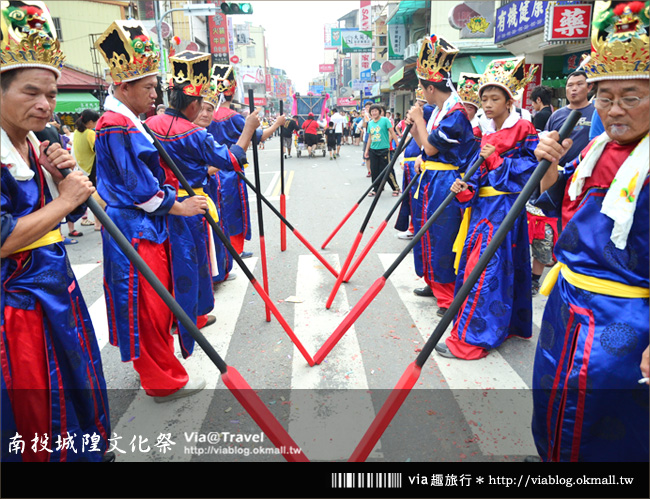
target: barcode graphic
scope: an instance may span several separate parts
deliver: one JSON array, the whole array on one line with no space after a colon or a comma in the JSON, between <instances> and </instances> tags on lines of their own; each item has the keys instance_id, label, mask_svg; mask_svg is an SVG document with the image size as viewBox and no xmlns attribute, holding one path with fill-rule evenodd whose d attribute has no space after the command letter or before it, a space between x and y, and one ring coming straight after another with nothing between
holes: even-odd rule
<instances>
[{"instance_id":1,"label":"barcode graphic","mask_svg":"<svg viewBox=\"0 0 650 499\"><path fill-rule=\"evenodd\" d=\"M402 478L401 473L332 473L332 488L402 488Z\"/></svg>"}]
</instances>

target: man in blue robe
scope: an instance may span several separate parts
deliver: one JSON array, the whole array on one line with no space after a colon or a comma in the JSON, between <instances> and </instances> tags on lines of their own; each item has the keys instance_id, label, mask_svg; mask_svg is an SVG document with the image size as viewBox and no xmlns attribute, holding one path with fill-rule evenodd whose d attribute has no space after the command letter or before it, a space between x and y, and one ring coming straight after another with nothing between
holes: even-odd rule
<instances>
[{"instance_id":1,"label":"man in blue robe","mask_svg":"<svg viewBox=\"0 0 650 499\"><path fill-rule=\"evenodd\" d=\"M114 21L97 41L96 46L105 58L111 70L113 85L105 103L106 111L96 125L97 187L100 196L107 203L106 212L165 286L172 293L178 292L172 275L169 215L189 217L205 213L208 205L204 197L198 196L178 201L175 185L170 182L151 138L144 129L138 115L152 108L155 101L159 60L147 31L138 21ZM144 391L158 402L165 402L196 393L205 387L205 379L197 375L190 377L175 354L171 329L173 318L171 312L147 281L143 279L110 235L103 230L104 284L109 324L109 339L112 345L119 346L122 362L132 361ZM180 331L178 335L182 356L187 357L193 352L194 340L187 332Z\"/></svg>"},{"instance_id":2,"label":"man in blue robe","mask_svg":"<svg viewBox=\"0 0 650 499\"><path fill-rule=\"evenodd\" d=\"M208 132L213 136L217 143L230 147L238 142L244 130L246 123L246 119L232 108L233 100L237 85L233 66L224 65L214 65L214 78L217 84L217 90L220 95L220 103L214 114L213 120L207 128ZM243 259L252 256L252 252L244 252L244 240L251 240L251 232L250 213L247 187L244 181L240 179L237 173L220 170L219 174L225 209L223 214L230 232L231 242ZM273 125L263 130L259 127L256 131L257 142L260 143L271 137L278 128L284 125L286 118L282 115L276 119Z\"/></svg>"},{"instance_id":3,"label":"man in blue robe","mask_svg":"<svg viewBox=\"0 0 650 499\"><path fill-rule=\"evenodd\" d=\"M539 455L543 461L630 461L649 462L648 367L649 231L649 126L650 102L647 3L612 3L611 8L594 12L591 59L584 65L589 83L596 83L595 107L606 131L597 137L559 174L557 164L572 146L570 138L558 145L559 136L556 131L543 138L535 152L539 160L550 159L551 165L540 186L543 193L537 203L546 211L561 218L563 229L554 248L558 262L546 278L539 292L550 295L545 308L533 370L533 434Z\"/></svg>"},{"instance_id":4,"label":"man in blue robe","mask_svg":"<svg viewBox=\"0 0 650 499\"><path fill-rule=\"evenodd\" d=\"M224 171L241 171L246 161L245 149L259 123L256 112L249 117L239 141L228 149L225 145L218 145L206 130L193 123L201 110L203 96L209 91L211 55L187 51L170 58L174 73L169 106L164 114L155 116L147 120L147 124L190 184L197 195L204 196L210 207L209 212L217 223L219 218L216 206L205 190L208 185L208 166L212 165ZM214 307L211 259L216 261L214 237L204 216L200 214L192 217L170 216L169 221L174 236L170 239L176 299L200 329L215 322L217 318L207 315ZM177 201L182 201L190 195L179 185L179 181L163 160L162 165L166 172L167 182L175 186L178 191ZM179 323L179 330L183 335L184 327Z\"/></svg>"},{"instance_id":5,"label":"man in blue robe","mask_svg":"<svg viewBox=\"0 0 650 499\"><path fill-rule=\"evenodd\" d=\"M416 70L424 96L428 103L435 106L428 121L424 120L422 108L415 106L409 111L407 120L415 124L412 133L421 149L421 160L415 163L416 172L421 171L420 179L413 187L412 215L415 233L421 228L449 194L448 189L463 172L476 147L471 125L462 101L451 85L451 66L458 50L442 38L433 35L423 42ZM414 257L421 262L422 272L426 287L414 291L418 296L436 296L439 316L443 316L453 299L456 276L453 264L454 260L453 246L462 218L461 208L451 203L422 238L414 251Z\"/></svg>"},{"instance_id":6,"label":"man in blue robe","mask_svg":"<svg viewBox=\"0 0 650 499\"><path fill-rule=\"evenodd\" d=\"M47 7L40 1L29 7L3 5L1 16L3 38L0 48L2 124L1 165L1 278L0 297L2 312L0 331L2 434L2 461L56 462L114 460L114 453L106 453L110 430L108 400L99 347L87 308L68 258L59 226L62 218L79 219L85 211L85 200L95 191L91 183L80 171L72 172L64 179L58 169L75 167L75 160L58 144L39 143L34 133L44 129L56 105L57 83L64 60ZM16 18L38 28L28 32L9 24Z\"/></svg>"}]
</instances>

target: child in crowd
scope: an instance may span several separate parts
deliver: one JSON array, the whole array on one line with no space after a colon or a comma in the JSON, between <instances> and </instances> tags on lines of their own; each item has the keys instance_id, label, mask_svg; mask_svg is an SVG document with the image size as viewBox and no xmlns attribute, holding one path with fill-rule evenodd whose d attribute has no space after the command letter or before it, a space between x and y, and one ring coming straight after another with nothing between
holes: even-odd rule
<instances>
[{"instance_id":1,"label":"child in crowd","mask_svg":"<svg viewBox=\"0 0 650 499\"><path fill-rule=\"evenodd\" d=\"M333 154L335 153L337 145L336 142L335 126L333 121L329 121L328 125L325 131L327 144L327 148L329 152L330 156L330 160L334 160Z\"/></svg>"}]
</instances>

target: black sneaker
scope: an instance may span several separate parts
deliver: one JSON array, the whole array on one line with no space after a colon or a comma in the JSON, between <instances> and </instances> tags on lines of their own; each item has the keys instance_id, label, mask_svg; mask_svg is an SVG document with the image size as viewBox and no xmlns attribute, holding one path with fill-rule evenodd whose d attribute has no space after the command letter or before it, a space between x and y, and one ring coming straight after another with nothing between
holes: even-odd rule
<instances>
[{"instance_id":1,"label":"black sneaker","mask_svg":"<svg viewBox=\"0 0 650 499\"><path fill-rule=\"evenodd\" d=\"M540 288L540 284L539 281L532 281L532 285L531 290L532 296L536 296L539 292Z\"/></svg>"},{"instance_id":2,"label":"black sneaker","mask_svg":"<svg viewBox=\"0 0 650 499\"><path fill-rule=\"evenodd\" d=\"M102 462L115 462L116 458L116 456L115 452L111 451L109 451L105 453L102 458Z\"/></svg>"},{"instance_id":3,"label":"black sneaker","mask_svg":"<svg viewBox=\"0 0 650 499\"><path fill-rule=\"evenodd\" d=\"M413 291L415 295L425 297L433 297L434 295L431 288L428 286L423 287L425 288L417 288Z\"/></svg>"},{"instance_id":4,"label":"black sneaker","mask_svg":"<svg viewBox=\"0 0 650 499\"><path fill-rule=\"evenodd\" d=\"M439 317L443 317L447 311L448 309L449 308L441 307L437 309L437 314Z\"/></svg>"}]
</instances>

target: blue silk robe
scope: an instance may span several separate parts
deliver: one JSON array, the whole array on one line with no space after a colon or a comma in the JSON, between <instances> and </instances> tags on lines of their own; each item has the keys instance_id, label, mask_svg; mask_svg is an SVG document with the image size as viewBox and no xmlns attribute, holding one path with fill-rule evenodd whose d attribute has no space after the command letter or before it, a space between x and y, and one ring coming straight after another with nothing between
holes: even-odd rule
<instances>
[{"instance_id":1,"label":"blue silk robe","mask_svg":"<svg viewBox=\"0 0 650 499\"><path fill-rule=\"evenodd\" d=\"M245 234L245 240L250 240L251 234L250 212L247 186L234 171L219 171L221 187L221 193L225 210L223 214L226 224L231 235ZM207 131L213 136L217 143L230 147L236 144L240 137L245 125L245 117L231 109L221 107L215 111L211 124L207 127ZM261 130L257 130L258 142L261 137Z\"/></svg>"},{"instance_id":2,"label":"blue silk robe","mask_svg":"<svg viewBox=\"0 0 650 499\"><path fill-rule=\"evenodd\" d=\"M533 434L539 454L546 461L649 461L649 438L648 385L637 382L642 376L639 366L643 352L648 346L649 328L648 323L649 307L647 298L625 298L596 293L571 284L561 274L546 305L536 352L533 375ZM565 185L584 154L566 167L558 182L540 197L537 205L555 216L562 216L565 227L555 246L555 257L576 273L648 290L649 278L650 243L648 229L650 194L647 177L638 198L632 226L625 249L618 249L610 239L614 221L600 212L604 197L617 171L635 144L625 147L610 141L596 164L591 178L586 181L581 195L573 202L565 195Z\"/></svg>"},{"instance_id":3,"label":"blue silk robe","mask_svg":"<svg viewBox=\"0 0 650 499\"><path fill-rule=\"evenodd\" d=\"M421 154L421 150L416 141L412 138L404 150L404 156L403 164L404 168L402 192L404 192L407 186L416 174L414 169L415 159ZM395 226L396 230L405 231L409 228L410 219L412 215L412 198L413 194L412 192L402 201ZM433 107L426 104L423 108L423 114L425 122L429 120ZM416 260L416 266L420 263ZM417 275L421 275L421 271ZM421 270L421 261L420 268Z\"/></svg>"},{"instance_id":4,"label":"blue silk robe","mask_svg":"<svg viewBox=\"0 0 650 499\"><path fill-rule=\"evenodd\" d=\"M430 157L422 150L422 161L433 161L458 167L458 170L423 170L420 180L412 186L412 219L416 234L449 194L451 186L457 178L461 177L474 153L476 146L471 125L462 102L452 107L445 117L429 132L428 142L440 151L434 156ZM458 205L451 203L437 219L413 250L416 272L430 282L445 284L456 282L456 275L453 264L454 260L453 246L462 218L462 212Z\"/></svg>"},{"instance_id":5,"label":"blue silk robe","mask_svg":"<svg viewBox=\"0 0 650 499\"><path fill-rule=\"evenodd\" d=\"M457 332L457 338L466 343L487 350L495 348L512 335L528 338L532 336L532 315L531 270L526 210L516 219L514 226L498 249L472 290L459 312L452 333ZM510 114L501 130L483 135L481 145L490 144L496 146L496 151L482 164L480 169L468 182L474 194L465 205L471 209L468 232L462 250L456 284L456 293L463 284L511 208L517 196L538 164L534 151L539 141L536 130L529 121L521 119L512 124L514 114ZM479 196L480 188L490 188L510 194L489 196ZM472 162L478 159L478 151Z\"/></svg>"},{"instance_id":6,"label":"blue silk robe","mask_svg":"<svg viewBox=\"0 0 650 499\"><path fill-rule=\"evenodd\" d=\"M202 214L189 217L169 215L171 233L172 265L174 281L175 297L192 319L210 312L214 306L212 272L209 249L209 232L211 228ZM239 163L225 145L218 145L205 129L193 124L180 112L170 108L162 115L154 116L147 120L147 124L163 146L193 189L208 187L208 164L226 171L232 171L239 168ZM163 161L163 166L167 174L167 183L179 188L178 180ZM242 149L235 145L231 149L245 159L245 155ZM188 196L178 196L177 201L182 202ZM179 330L184 331L182 324L178 324Z\"/></svg>"},{"instance_id":7,"label":"blue silk robe","mask_svg":"<svg viewBox=\"0 0 650 499\"><path fill-rule=\"evenodd\" d=\"M90 317L80 289L69 262L64 243L59 242L30 250L19 252L1 259L2 286L0 290L2 306L2 317L0 338L2 362L2 461L20 461L22 455L8 452L10 438L16 434L16 425L12 408L12 359L8 354L7 335L5 317L5 306L23 310L35 310L38 304L42 310L43 340L47 354L48 366L34 366L35 371L48 370L50 407L38 407L49 412L51 428L48 435L49 461L100 461L107 448L110 426L108 400L100 353ZM36 166L34 154L30 166L36 175L30 180L16 180L4 163L1 169L1 236L3 242L11 235L19 219L34 212L53 200L40 168ZM57 450L56 439L71 436L74 449ZM91 451L83 441L84 436L98 435L97 451ZM87 206L82 205L69 216L73 221L82 216ZM26 446L31 446L34 435L21 435Z\"/></svg>"},{"instance_id":8,"label":"blue silk robe","mask_svg":"<svg viewBox=\"0 0 650 499\"><path fill-rule=\"evenodd\" d=\"M223 215L226 211L223 199L221 185L221 179L218 172L209 176L207 185L205 189L215 204L220 214L219 225L225 236L229 238L230 234ZM233 268L234 261L232 256L215 233L214 237L217 265L218 271L217 275L213 275L213 282L216 283L224 281Z\"/></svg>"},{"instance_id":9,"label":"blue silk robe","mask_svg":"<svg viewBox=\"0 0 650 499\"><path fill-rule=\"evenodd\" d=\"M161 164L157 150L127 117L112 111L106 111L96 125L97 189L100 196L107 204L106 212L137 251L140 241L144 239L157 244L164 244L169 238L168 213L176 201L176 186L168 183L166 171ZM122 361L129 361L140 357L138 306L138 282L141 277L107 231L103 230L104 284L111 344L119 347ZM182 330L178 336L182 353L186 357L193 353L194 339ZM191 316L192 310L184 310Z\"/></svg>"}]
</instances>

